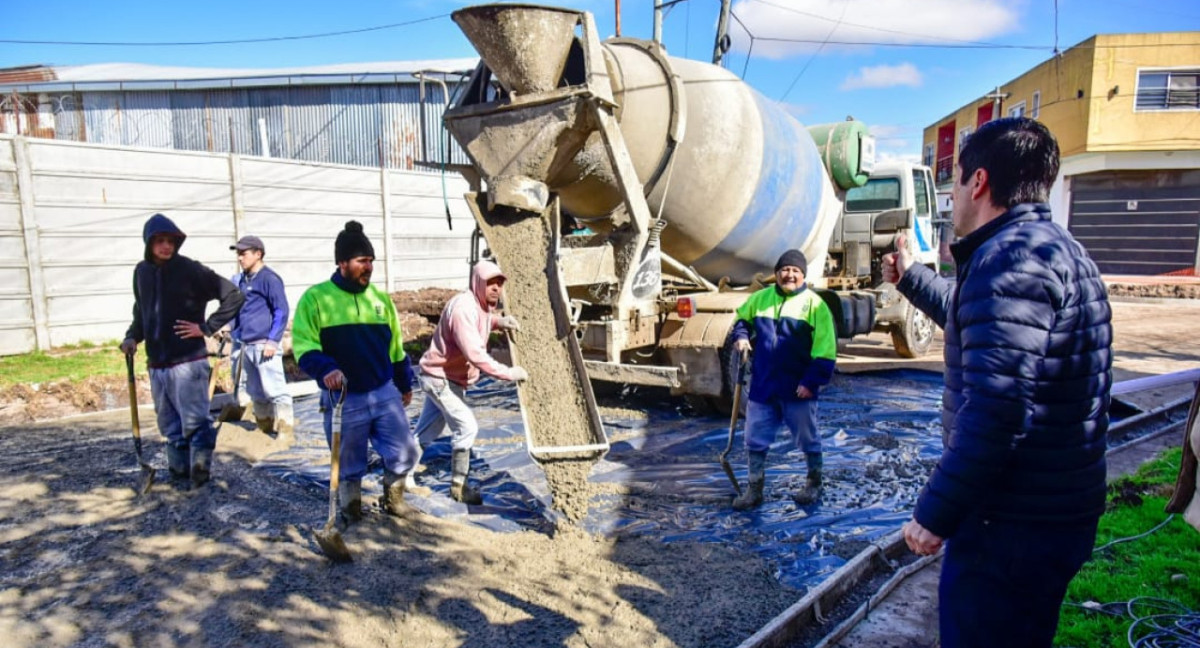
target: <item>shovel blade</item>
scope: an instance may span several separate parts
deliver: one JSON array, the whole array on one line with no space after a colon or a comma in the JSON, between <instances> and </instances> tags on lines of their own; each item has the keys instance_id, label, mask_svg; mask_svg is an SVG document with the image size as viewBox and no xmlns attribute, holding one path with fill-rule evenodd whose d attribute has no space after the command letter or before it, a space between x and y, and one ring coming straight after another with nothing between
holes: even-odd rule
<instances>
[{"instance_id":1,"label":"shovel blade","mask_svg":"<svg viewBox=\"0 0 1200 648\"><path fill-rule=\"evenodd\" d=\"M246 407L232 404L225 404L222 408L217 418L217 422L241 421L244 415Z\"/></svg>"},{"instance_id":2,"label":"shovel blade","mask_svg":"<svg viewBox=\"0 0 1200 648\"><path fill-rule=\"evenodd\" d=\"M721 456L720 461L723 470L727 476L739 497L742 493L739 483L734 473L732 466L724 456Z\"/></svg>"},{"instance_id":3,"label":"shovel blade","mask_svg":"<svg viewBox=\"0 0 1200 648\"><path fill-rule=\"evenodd\" d=\"M352 556L340 532L334 527L330 525L326 525L322 530L315 533L315 537L322 551L328 558L337 563L348 563L353 561Z\"/></svg>"},{"instance_id":4,"label":"shovel blade","mask_svg":"<svg viewBox=\"0 0 1200 648\"><path fill-rule=\"evenodd\" d=\"M148 493L155 480L155 472L152 467L142 462L141 467L141 477L137 491L138 495L144 495Z\"/></svg>"}]
</instances>

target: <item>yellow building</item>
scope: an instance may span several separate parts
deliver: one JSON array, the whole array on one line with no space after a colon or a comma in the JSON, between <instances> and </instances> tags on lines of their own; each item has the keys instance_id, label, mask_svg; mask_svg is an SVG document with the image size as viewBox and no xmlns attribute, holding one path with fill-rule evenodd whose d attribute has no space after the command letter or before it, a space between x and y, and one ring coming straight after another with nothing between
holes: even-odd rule
<instances>
[{"instance_id":1,"label":"yellow building","mask_svg":"<svg viewBox=\"0 0 1200 648\"><path fill-rule=\"evenodd\" d=\"M1200 267L1200 32L1095 35L962 107L924 130L923 161L934 169L939 191L949 191L962 142L981 124L997 117L1028 116L1043 122L1057 138L1063 158L1061 171L1050 198L1055 220L1066 227L1084 244L1105 274L1196 274Z\"/></svg>"}]
</instances>

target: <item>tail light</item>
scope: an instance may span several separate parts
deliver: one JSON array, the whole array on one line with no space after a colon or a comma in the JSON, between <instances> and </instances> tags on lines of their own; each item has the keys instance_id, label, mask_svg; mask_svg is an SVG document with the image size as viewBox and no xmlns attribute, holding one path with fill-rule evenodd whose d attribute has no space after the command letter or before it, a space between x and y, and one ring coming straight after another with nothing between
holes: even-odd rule
<instances>
[{"instance_id":1,"label":"tail light","mask_svg":"<svg viewBox=\"0 0 1200 648\"><path fill-rule=\"evenodd\" d=\"M691 318L695 313L695 304L693 298L689 297L679 297L676 302L676 313L681 318Z\"/></svg>"}]
</instances>

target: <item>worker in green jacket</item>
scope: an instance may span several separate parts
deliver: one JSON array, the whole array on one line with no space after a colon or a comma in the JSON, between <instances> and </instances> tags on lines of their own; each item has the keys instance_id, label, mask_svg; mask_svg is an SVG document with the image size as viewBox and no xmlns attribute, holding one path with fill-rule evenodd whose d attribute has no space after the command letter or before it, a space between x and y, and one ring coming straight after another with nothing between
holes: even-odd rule
<instances>
[{"instance_id":1,"label":"worker in green jacket","mask_svg":"<svg viewBox=\"0 0 1200 648\"><path fill-rule=\"evenodd\" d=\"M736 352L754 351L744 433L748 455L749 488L733 501L734 509L743 510L759 507L763 500L766 455L780 428L788 427L795 447L804 451L808 471L805 488L792 496L798 505L808 505L817 501L823 481L823 454L817 427L817 400L820 387L830 381L834 370L836 355L836 330L830 308L806 283L807 261L802 251L792 249L783 253L775 266L775 284L755 292L738 310L732 333Z\"/></svg>"},{"instance_id":2,"label":"worker in green jacket","mask_svg":"<svg viewBox=\"0 0 1200 648\"><path fill-rule=\"evenodd\" d=\"M410 360L403 350L401 330L395 306L386 292L370 282L375 253L359 222L349 221L337 237L334 254L338 267L329 280L308 289L298 302L293 325L293 347L299 366L327 390L321 394L327 443L332 439L332 410L344 388L346 393L342 411L341 483L338 489L339 518L344 526L361 519L361 481L367 471L368 443L377 451L384 463L382 508L391 515L401 516L408 510L403 500L405 478L416 463L419 453L404 408L411 401L413 378Z\"/></svg>"}]
</instances>

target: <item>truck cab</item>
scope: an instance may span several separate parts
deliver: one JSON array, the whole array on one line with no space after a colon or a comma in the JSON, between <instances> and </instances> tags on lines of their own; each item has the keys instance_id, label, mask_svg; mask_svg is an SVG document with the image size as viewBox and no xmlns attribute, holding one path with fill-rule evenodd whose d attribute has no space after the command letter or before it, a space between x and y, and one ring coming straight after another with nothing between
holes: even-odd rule
<instances>
[{"instance_id":1,"label":"truck cab","mask_svg":"<svg viewBox=\"0 0 1200 648\"><path fill-rule=\"evenodd\" d=\"M848 189L845 193L843 214L831 237L825 275L826 288L836 291L870 295L874 302L874 329L891 332L893 344L898 354L904 357L919 357L929 350L935 331L934 323L900 295L893 284L882 281L882 257L894 249L901 234L916 262L936 270L938 266L942 220L938 215L932 172L927 166L905 162L883 162L876 164L865 185Z\"/></svg>"}]
</instances>

